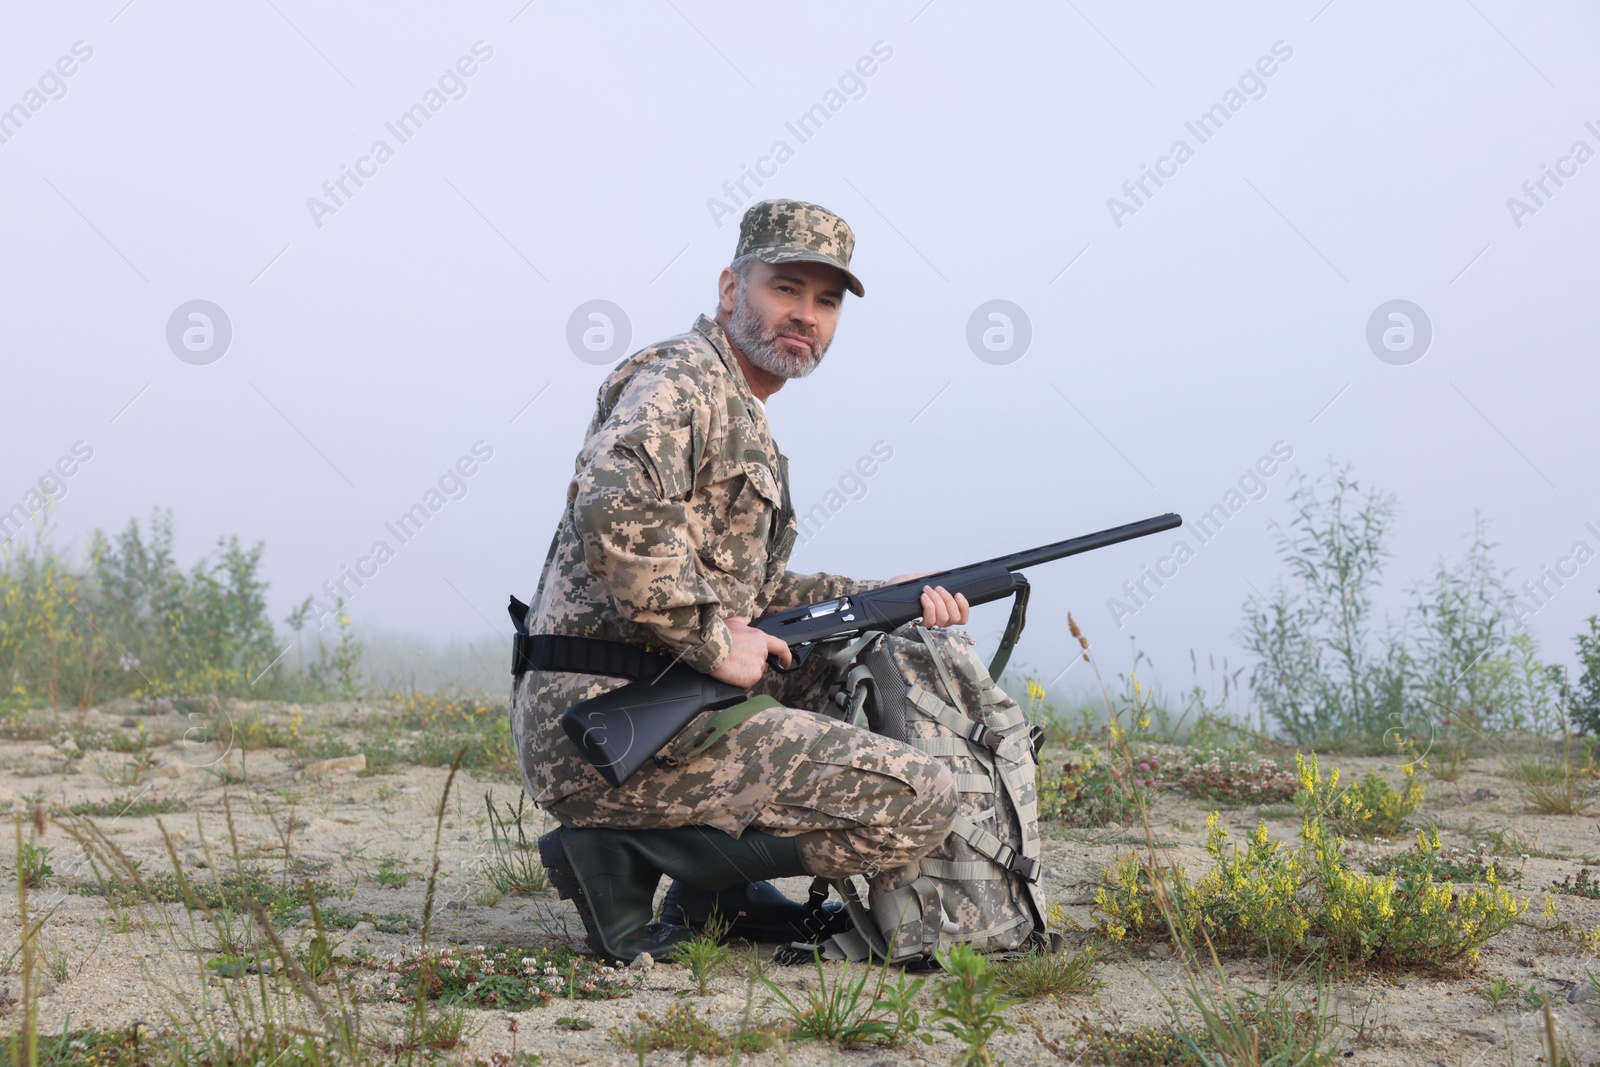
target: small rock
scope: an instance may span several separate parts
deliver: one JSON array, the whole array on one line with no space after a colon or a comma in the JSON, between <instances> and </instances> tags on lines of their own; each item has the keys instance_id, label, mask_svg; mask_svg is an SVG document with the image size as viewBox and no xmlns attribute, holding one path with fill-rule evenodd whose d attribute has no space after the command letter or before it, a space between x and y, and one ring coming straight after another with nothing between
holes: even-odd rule
<instances>
[{"instance_id":1,"label":"small rock","mask_svg":"<svg viewBox=\"0 0 1600 1067\"><path fill-rule=\"evenodd\" d=\"M366 921L360 921L351 928L350 933L353 937L361 938L370 937L376 933L376 929L373 923Z\"/></svg>"},{"instance_id":2,"label":"small rock","mask_svg":"<svg viewBox=\"0 0 1600 1067\"><path fill-rule=\"evenodd\" d=\"M647 973L654 968L655 962L649 952L641 952L628 966L629 969Z\"/></svg>"},{"instance_id":3,"label":"small rock","mask_svg":"<svg viewBox=\"0 0 1600 1067\"><path fill-rule=\"evenodd\" d=\"M317 761L307 765L302 772L302 777L313 778L341 772L359 772L366 769L366 757L363 753L352 756L340 757Z\"/></svg>"}]
</instances>

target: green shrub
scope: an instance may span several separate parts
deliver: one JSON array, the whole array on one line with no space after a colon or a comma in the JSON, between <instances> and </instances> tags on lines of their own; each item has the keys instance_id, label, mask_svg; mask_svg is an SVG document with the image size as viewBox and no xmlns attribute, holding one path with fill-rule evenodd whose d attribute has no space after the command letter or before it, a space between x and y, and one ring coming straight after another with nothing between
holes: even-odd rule
<instances>
[{"instance_id":1,"label":"green shrub","mask_svg":"<svg viewBox=\"0 0 1600 1067\"><path fill-rule=\"evenodd\" d=\"M1246 606L1245 645L1261 661L1256 695L1266 713L1276 719L1291 742L1307 745L1357 741L1383 734L1403 709L1403 682L1408 668L1404 647L1399 641L1384 642L1387 653L1376 655L1372 597L1388 554L1385 542L1397 508L1393 496L1375 490L1364 492L1347 467L1330 466L1327 476L1314 483L1298 472L1288 501L1295 512L1288 529L1278 530L1278 554L1290 573L1293 589L1280 584L1271 600L1251 599Z\"/></svg>"},{"instance_id":2,"label":"green shrub","mask_svg":"<svg viewBox=\"0 0 1600 1067\"><path fill-rule=\"evenodd\" d=\"M1446 854L1435 829L1431 835L1419 829L1416 847L1397 855L1383 858L1368 864L1366 869L1373 874L1395 874L1410 878L1425 877L1437 882L1464 883L1487 882L1491 878L1501 883L1520 882L1521 874L1488 854L1488 845L1483 845L1478 852Z\"/></svg>"},{"instance_id":3,"label":"green shrub","mask_svg":"<svg viewBox=\"0 0 1600 1067\"><path fill-rule=\"evenodd\" d=\"M1363 489L1347 467L1332 464L1315 482L1299 474L1289 499L1294 513L1287 530L1279 529L1278 554L1290 575L1270 597L1247 601L1243 642L1258 659L1256 698L1292 742L1313 747L1337 745L1352 751L1375 751L1388 746L1395 731L1436 738L1442 719L1471 720L1487 728L1547 734L1557 726L1555 710L1566 694L1560 669L1540 661L1532 634L1514 633L1513 602L1503 571L1493 562L1487 523L1477 517L1463 558L1438 562L1432 577L1408 589L1412 600L1403 626L1381 632L1373 617L1373 594L1381 584L1396 503L1392 494ZM1461 758L1460 739L1444 769L1448 775ZM1590 631L1600 641L1600 622Z\"/></svg>"},{"instance_id":4,"label":"green shrub","mask_svg":"<svg viewBox=\"0 0 1600 1067\"><path fill-rule=\"evenodd\" d=\"M1571 697L1573 723L1587 734L1600 735L1600 616L1591 615L1587 621L1588 631L1575 637L1580 665L1579 679Z\"/></svg>"},{"instance_id":5,"label":"green shrub","mask_svg":"<svg viewBox=\"0 0 1600 1067\"><path fill-rule=\"evenodd\" d=\"M1484 882L1458 892L1431 866L1404 867L1389 874L1358 873L1348 867L1334 819L1354 817L1361 803L1352 790L1339 790L1337 770L1323 779L1314 760L1302 761L1301 844L1293 848L1269 838L1263 823L1241 853L1236 845L1229 848L1215 812L1208 820L1208 849L1214 860L1212 869L1194 883L1176 866L1155 869L1136 855L1123 856L1108 866L1096 895L1097 922L1111 939L1162 939L1174 931L1182 943L1207 943L1218 950L1292 957L1317 944L1328 957L1354 965L1455 966L1475 963L1482 943L1513 924L1528 904L1501 887L1492 866L1485 873Z\"/></svg>"},{"instance_id":6,"label":"green shrub","mask_svg":"<svg viewBox=\"0 0 1600 1067\"><path fill-rule=\"evenodd\" d=\"M41 536L0 556L0 676L9 679L4 698L13 705L43 702L84 707L115 697L157 698L199 694L246 696L254 698L329 696L351 675L330 667L326 648L311 672L293 670L279 659L283 650L266 611L266 583L259 575L263 544L244 548L236 536L218 540L216 552L202 557L186 572L174 559L172 514L157 511L144 531L134 519L114 538L97 529L90 538L84 564L72 564ZM341 607L341 643L332 660L352 670L361 649L351 643Z\"/></svg>"},{"instance_id":7,"label":"green shrub","mask_svg":"<svg viewBox=\"0 0 1600 1067\"><path fill-rule=\"evenodd\" d=\"M53 849L45 846L40 846L30 842L23 842L17 860L17 876L27 888L39 888L54 871L49 862Z\"/></svg>"},{"instance_id":8,"label":"green shrub","mask_svg":"<svg viewBox=\"0 0 1600 1067\"><path fill-rule=\"evenodd\" d=\"M707 997L711 992L711 982L731 964L731 950L723 942L730 921L714 913L703 931L687 941L680 943L672 949L671 959L688 969L698 995Z\"/></svg>"},{"instance_id":9,"label":"green shrub","mask_svg":"<svg viewBox=\"0 0 1600 1067\"><path fill-rule=\"evenodd\" d=\"M998 1032L1013 1032L1014 1028L1006 1022L1003 1013L1012 1003L1001 994L1000 978L987 959L966 943L958 943L948 952L937 957L947 975L939 982L938 989L942 1003L930 1015L930 1019L962 1045L953 1062L959 1067L990 1067L994 1062L987 1045Z\"/></svg>"},{"instance_id":10,"label":"green shrub","mask_svg":"<svg viewBox=\"0 0 1600 1067\"><path fill-rule=\"evenodd\" d=\"M1402 790L1397 790L1377 771L1369 771L1348 791L1356 803L1351 807L1361 813L1349 822L1337 824L1335 829L1365 837L1392 837L1400 832L1405 819L1416 812L1423 798L1424 787L1415 774L1416 764L1407 763L1402 766L1404 785Z\"/></svg>"}]
</instances>

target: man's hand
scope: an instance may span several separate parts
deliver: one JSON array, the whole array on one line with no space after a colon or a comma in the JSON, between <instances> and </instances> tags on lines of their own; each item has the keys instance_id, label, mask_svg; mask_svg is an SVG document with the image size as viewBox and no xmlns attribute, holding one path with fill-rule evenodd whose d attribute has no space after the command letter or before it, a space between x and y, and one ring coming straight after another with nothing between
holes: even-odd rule
<instances>
[{"instance_id":1,"label":"man's hand","mask_svg":"<svg viewBox=\"0 0 1600 1067\"><path fill-rule=\"evenodd\" d=\"M731 654L720 666L711 672L711 676L722 682L745 689L753 687L761 678L767 667L766 660L769 654L775 655L784 667L792 665L792 654L788 646L781 640L749 625L750 617L731 617L724 620L730 633L732 648Z\"/></svg>"},{"instance_id":2,"label":"man's hand","mask_svg":"<svg viewBox=\"0 0 1600 1067\"><path fill-rule=\"evenodd\" d=\"M920 599L924 614L920 624L926 627L941 627L966 624L969 620L970 606L963 593L953 596L943 587L925 586ZM891 579L889 585L912 581L934 571L902 575Z\"/></svg>"}]
</instances>

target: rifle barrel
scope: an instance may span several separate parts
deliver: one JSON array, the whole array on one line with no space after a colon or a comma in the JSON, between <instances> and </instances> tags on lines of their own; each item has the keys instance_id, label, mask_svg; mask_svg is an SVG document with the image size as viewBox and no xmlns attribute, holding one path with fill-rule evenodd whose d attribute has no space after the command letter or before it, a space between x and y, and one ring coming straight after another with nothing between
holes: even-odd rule
<instances>
[{"instance_id":1,"label":"rifle barrel","mask_svg":"<svg viewBox=\"0 0 1600 1067\"><path fill-rule=\"evenodd\" d=\"M1182 519L1177 513L1168 513L1109 529L985 561L978 566L998 565L1013 570L1035 566L1069 556L1175 528L1181 525Z\"/></svg>"}]
</instances>

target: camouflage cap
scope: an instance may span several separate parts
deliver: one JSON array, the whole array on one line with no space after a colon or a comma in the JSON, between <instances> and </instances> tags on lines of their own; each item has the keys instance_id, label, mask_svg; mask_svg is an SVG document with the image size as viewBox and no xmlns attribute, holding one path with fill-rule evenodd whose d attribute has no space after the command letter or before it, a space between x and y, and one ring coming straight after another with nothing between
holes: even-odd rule
<instances>
[{"instance_id":1,"label":"camouflage cap","mask_svg":"<svg viewBox=\"0 0 1600 1067\"><path fill-rule=\"evenodd\" d=\"M849 225L835 214L815 204L795 200L775 199L758 202L751 206L742 217L735 258L752 253L762 260L773 264L799 261L818 262L836 267L844 273L848 289L859 298L865 295L862 284L849 268L855 237Z\"/></svg>"}]
</instances>

